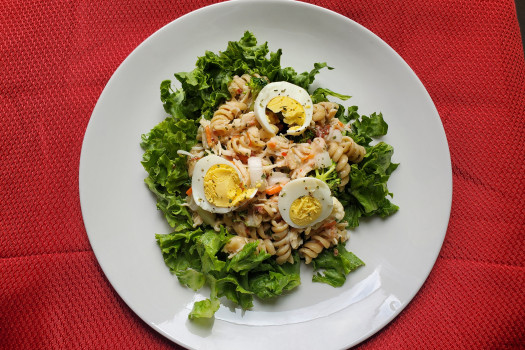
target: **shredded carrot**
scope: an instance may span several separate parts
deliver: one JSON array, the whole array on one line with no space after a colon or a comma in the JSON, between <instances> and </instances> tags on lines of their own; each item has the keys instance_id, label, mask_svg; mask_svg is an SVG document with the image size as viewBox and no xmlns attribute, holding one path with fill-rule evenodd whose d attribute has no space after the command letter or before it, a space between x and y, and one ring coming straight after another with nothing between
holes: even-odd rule
<instances>
[{"instance_id":1,"label":"shredded carrot","mask_svg":"<svg viewBox=\"0 0 525 350\"><path fill-rule=\"evenodd\" d=\"M339 126L342 127L345 125L340 121L338 121Z\"/></svg>"},{"instance_id":2,"label":"shredded carrot","mask_svg":"<svg viewBox=\"0 0 525 350\"><path fill-rule=\"evenodd\" d=\"M272 148L270 149L275 149L276 147L276 143L272 141L271 141L267 143L268 147Z\"/></svg>"},{"instance_id":3,"label":"shredded carrot","mask_svg":"<svg viewBox=\"0 0 525 350\"><path fill-rule=\"evenodd\" d=\"M192 194L192 187L190 187L186 192L186 194L187 196L191 196Z\"/></svg>"},{"instance_id":4,"label":"shredded carrot","mask_svg":"<svg viewBox=\"0 0 525 350\"><path fill-rule=\"evenodd\" d=\"M205 131L208 145L213 145L212 134L209 126L205 126Z\"/></svg>"},{"instance_id":5,"label":"shredded carrot","mask_svg":"<svg viewBox=\"0 0 525 350\"><path fill-rule=\"evenodd\" d=\"M267 188L265 192L267 193L265 194L272 195L278 193L282 190L282 186L278 184Z\"/></svg>"},{"instance_id":6,"label":"shredded carrot","mask_svg":"<svg viewBox=\"0 0 525 350\"><path fill-rule=\"evenodd\" d=\"M301 158L301 162L302 160L303 162L310 159L314 158L314 155L312 154L308 154L310 155Z\"/></svg>"}]
</instances>

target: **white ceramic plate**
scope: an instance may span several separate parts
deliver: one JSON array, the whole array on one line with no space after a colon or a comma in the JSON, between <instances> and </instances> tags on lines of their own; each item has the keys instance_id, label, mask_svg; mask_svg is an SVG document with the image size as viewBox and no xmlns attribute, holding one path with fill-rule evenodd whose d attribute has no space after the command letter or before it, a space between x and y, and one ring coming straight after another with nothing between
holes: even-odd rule
<instances>
[{"instance_id":1,"label":"white ceramic plate","mask_svg":"<svg viewBox=\"0 0 525 350\"><path fill-rule=\"evenodd\" d=\"M430 273L441 247L446 232L451 204L452 187L450 159L444 130L437 112L426 90L408 65L386 44L371 32L347 18L322 8L303 3L287 1L235 1L210 6L181 17L158 31L139 46L120 66L107 84L94 110L85 135L80 162L79 185L82 212L90 242L103 271L119 295L146 323L168 338L185 347L200 349L234 349L347 348L369 337L388 323L409 303ZM197 57L209 50L216 52L225 48L228 40L239 40L246 29L252 31L260 42L268 41L271 51L283 48L282 66L293 66L298 71L310 70L315 62L328 62L335 70L322 70L315 83L354 97L345 104L359 106L362 114L382 111L390 127L384 140L395 147L394 161L402 163L389 182L389 189L395 194L394 201L402 209L390 218L368 220L353 232L347 247L368 264L351 274L343 288L311 283L312 272L306 265L301 269L302 285L293 292L270 303L257 302L252 310L244 312L237 308L222 306L211 322L189 322L187 317L194 301L207 297L207 291L196 293L180 285L165 265L154 238L154 233L169 233L169 227L155 207L155 199L143 183L146 174L141 165L140 136L166 117L159 98L159 87L161 80L173 78L173 73L192 70Z\"/></svg>"}]
</instances>

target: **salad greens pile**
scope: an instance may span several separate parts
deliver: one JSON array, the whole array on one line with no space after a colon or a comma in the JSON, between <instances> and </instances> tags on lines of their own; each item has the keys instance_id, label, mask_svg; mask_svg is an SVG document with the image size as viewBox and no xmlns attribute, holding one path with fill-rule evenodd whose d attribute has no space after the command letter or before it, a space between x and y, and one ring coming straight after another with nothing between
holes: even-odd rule
<instances>
[{"instance_id":1,"label":"salad greens pile","mask_svg":"<svg viewBox=\"0 0 525 350\"><path fill-rule=\"evenodd\" d=\"M233 235L223 227L219 233L205 224L194 229L191 214L185 204L186 191L192 183L187 171L186 156L178 154L178 150L189 151L197 142L196 137L200 118L211 119L215 109L231 97L227 88L234 75L255 74L268 77L270 81L286 81L308 89L321 69L333 69L325 63L316 63L310 72L297 73L292 67L280 67L281 49L270 53L267 43L258 45L255 36L247 31L239 41L229 42L226 50L217 54L208 51L197 59L195 70L174 74L182 87L174 90L169 79L160 84L160 95L165 111L170 115L142 137L141 147L144 151L142 163L149 176L144 181L157 198L157 207L164 215L172 230L170 234L156 234L156 239L166 264L180 282L195 291L207 284L211 290L210 298L195 303L189 318L212 317L219 307L221 297L225 297L246 309L252 307L254 296L264 299L272 298L295 288L300 284L300 256L294 256L295 264L287 263L279 266L272 257L263 251L257 252L257 242L246 244L242 250L230 259L221 250ZM345 218L351 228L358 226L360 218L375 215L385 217L397 211L398 207L390 202L387 196L392 196L387 187L388 178L398 165L391 162L393 147L383 142L372 145L372 139L386 134L388 127L381 114L359 115L355 105L346 109L341 105L336 117L345 123L351 122L353 133L349 135L367 150L366 157L358 164L353 164L349 182L344 191L337 191L340 182L334 165L310 175L327 182L345 209ZM336 287L343 285L349 273L364 264L357 256L346 250L344 243L323 252L312 263L315 274L313 281L326 283ZM328 89L318 88L311 94L314 103L325 101L331 96L344 100L350 97L336 93ZM252 89L259 91L266 82L262 79L252 80ZM303 137L311 139L316 135L304 133Z\"/></svg>"}]
</instances>

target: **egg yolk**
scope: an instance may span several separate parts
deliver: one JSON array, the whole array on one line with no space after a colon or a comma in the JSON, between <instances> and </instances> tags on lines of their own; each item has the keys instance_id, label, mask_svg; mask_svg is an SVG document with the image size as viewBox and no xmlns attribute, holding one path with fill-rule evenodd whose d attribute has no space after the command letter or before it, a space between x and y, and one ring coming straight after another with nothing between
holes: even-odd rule
<instances>
[{"instance_id":1,"label":"egg yolk","mask_svg":"<svg viewBox=\"0 0 525 350\"><path fill-rule=\"evenodd\" d=\"M236 198L240 196L243 191L240 179L234 168L230 166L222 164L218 164L209 168L204 178L204 190L205 196L208 202L218 207L231 207L236 199Z\"/></svg>"},{"instance_id":2,"label":"egg yolk","mask_svg":"<svg viewBox=\"0 0 525 350\"><path fill-rule=\"evenodd\" d=\"M303 196L294 200L290 208L290 218L292 222L299 226L308 226L314 222L321 215L322 207L320 202L315 198L311 196Z\"/></svg>"},{"instance_id":3,"label":"egg yolk","mask_svg":"<svg viewBox=\"0 0 525 350\"><path fill-rule=\"evenodd\" d=\"M300 103L293 99L287 96L278 96L269 101L266 107L268 109L274 113L282 113L284 122L289 125L297 125L296 128L303 125L305 121L305 112L303 107Z\"/></svg>"},{"instance_id":4,"label":"egg yolk","mask_svg":"<svg viewBox=\"0 0 525 350\"><path fill-rule=\"evenodd\" d=\"M243 185L235 169L231 166L223 164L218 164L211 166L204 177L204 193L206 198L209 203L218 207L233 207L237 205L241 202L251 197L256 189L250 189L244 190Z\"/></svg>"}]
</instances>

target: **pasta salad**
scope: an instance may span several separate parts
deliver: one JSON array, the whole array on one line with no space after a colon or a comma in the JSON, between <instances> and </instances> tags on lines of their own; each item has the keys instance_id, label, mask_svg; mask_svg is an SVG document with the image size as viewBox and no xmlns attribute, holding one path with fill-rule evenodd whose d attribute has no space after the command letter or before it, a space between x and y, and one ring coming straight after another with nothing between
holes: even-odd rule
<instances>
[{"instance_id":1,"label":"pasta salad","mask_svg":"<svg viewBox=\"0 0 525 350\"><path fill-rule=\"evenodd\" d=\"M333 69L325 63L316 63L310 72L298 73L291 67L280 67L282 51L270 52L267 43L258 45L254 35L247 31L239 41L229 42L226 50L217 54L208 51L197 59L195 70L174 74L182 87L173 90L170 79L161 83L161 100L168 117L142 137L143 165L148 174L145 182L157 199L157 208L161 210L172 229L170 234L155 234L166 264L182 284L196 291L207 284L211 291L210 298L195 303L189 318L212 317L220 305L220 298L225 297L245 309L253 307L253 296L266 300L292 290L300 284L299 265L303 262L312 266L315 272L313 280L338 287L344 284L349 273L365 263L345 248L349 230L358 226L361 217L374 216L386 217L399 209L389 199L387 181L398 165L391 162L393 147L383 142L372 144L373 138L386 135L388 127L381 114L359 115L357 106L345 107L327 97L344 101L351 97L323 88L308 90L321 69Z\"/></svg>"}]
</instances>

